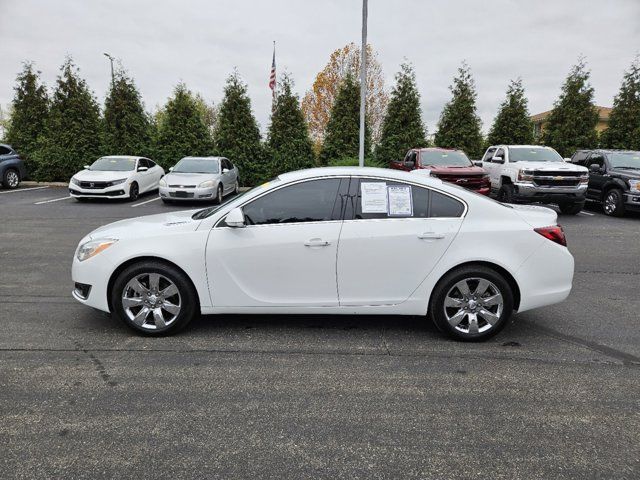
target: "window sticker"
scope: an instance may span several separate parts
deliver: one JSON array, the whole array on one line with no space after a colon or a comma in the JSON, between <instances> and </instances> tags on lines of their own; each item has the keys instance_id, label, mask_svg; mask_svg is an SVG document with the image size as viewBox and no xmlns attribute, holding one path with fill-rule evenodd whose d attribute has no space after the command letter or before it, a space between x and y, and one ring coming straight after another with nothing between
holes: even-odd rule
<instances>
[{"instance_id":1,"label":"window sticker","mask_svg":"<svg viewBox=\"0 0 640 480\"><path fill-rule=\"evenodd\" d=\"M388 206L387 187L385 182L361 182L361 199L362 213L388 213Z\"/></svg>"},{"instance_id":2,"label":"window sticker","mask_svg":"<svg viewBox=\"0 0 640 480\"><path fill-rule=\"evenodd\" d=\"M396 185L387 187L389 212L388 211L389 216L413 216L412 191L412 187L407 185Z\"/></svg>"}]
</instances>

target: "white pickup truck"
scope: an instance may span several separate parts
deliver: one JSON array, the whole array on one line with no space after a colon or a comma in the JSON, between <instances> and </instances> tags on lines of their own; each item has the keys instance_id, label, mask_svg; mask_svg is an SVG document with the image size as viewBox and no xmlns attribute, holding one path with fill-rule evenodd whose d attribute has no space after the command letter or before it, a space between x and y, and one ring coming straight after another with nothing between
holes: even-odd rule
<instances>
[{"instance_id":1,"label":"white pickup truck","mask_svg":"<svg viewBox=\"0 0 640 480\"><path fill-rule=\"evenodd\" d=\"M498 200L507 203L554 203L558 205L562 213L575 215L581 211L584 205L589 178L588 170L584 167L568 163L552 148L543 146L519 145L498 145L489 147L482 158L482 167L489 173L492 192L497 193Z\"/></svg>"}]
</instances>

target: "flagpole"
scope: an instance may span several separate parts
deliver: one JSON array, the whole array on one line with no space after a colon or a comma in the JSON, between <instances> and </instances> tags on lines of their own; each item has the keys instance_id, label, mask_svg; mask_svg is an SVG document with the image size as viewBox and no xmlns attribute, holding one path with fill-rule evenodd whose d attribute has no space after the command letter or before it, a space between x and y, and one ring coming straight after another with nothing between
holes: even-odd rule
<instances>
[{"instance_id":1,"label":"flagpole","mask_svg":"<svg viewBox=\"0 0 640 480\"><path fill-rule=\"evenodd\" d=\"M366 57L367 35L368 0L363 0L362 13L362 40L361 49L360 88L361 92L360 105L360 120L359 143L359 166L364 167L365 139L365 123L367 86L366 83Z\"/></svg>"}]
</instances>

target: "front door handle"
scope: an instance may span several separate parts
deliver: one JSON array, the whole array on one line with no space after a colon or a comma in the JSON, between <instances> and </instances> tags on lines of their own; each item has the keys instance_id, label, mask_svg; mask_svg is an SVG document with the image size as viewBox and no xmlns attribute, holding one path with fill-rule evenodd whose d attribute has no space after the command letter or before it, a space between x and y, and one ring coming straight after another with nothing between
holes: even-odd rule
<instances>
[{"instance_id":1,"label":"front door handle","mask_svg":"<svg viewBox=\"0 0 640 480\"><path fill-rule=\"evenodd\" d=\"M331 243L328 241L324 241L320 238L312 238L304 243L305 246L310 247L322 247L329 246Z\"/></svg>"},{"instance_id":2,"label":"front door handle","mask_svg":"<svg viewBox=\"0 0 640 480\"><path fill-rule=\"evenodd\" d=\"M438 234L434 232L425 232L423 233L418 235L419 240L420 239L430 240L434 240L443 239L445 236L442 234Z\"/></svg>"}]
</instances>

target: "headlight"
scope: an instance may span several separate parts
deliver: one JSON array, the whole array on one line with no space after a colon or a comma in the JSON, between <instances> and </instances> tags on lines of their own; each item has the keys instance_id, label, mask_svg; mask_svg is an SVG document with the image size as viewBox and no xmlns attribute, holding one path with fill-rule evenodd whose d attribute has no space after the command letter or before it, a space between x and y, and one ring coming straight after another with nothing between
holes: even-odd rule
<instances>
[{"instance_id":1,"label":"headlight","mask_svg":"<svg viewBox=\"0 0 640 480\"><path fill-rule=\"evenodd\" d=\"M533 176L533 171L527 170L520 170L518 174L518 179L519 181L528 182L532 182L534 177Z\"/></svg>"},{"instance_id":2,"label":"headlight","mask_svg":"<svg viewBox=\"0 0 640 480\"><path fill-rule=\"evenodd\" d=\"M71 181L72 183L76 185L80 186L81 182L77 178L73 177L72 176Z\"/></svg>"},{"instance_id":3,"label":"headlight","mask_svg":"<svg viewBox=\"0 0 640 480\"><path fill-rule=\"evenodd\" d=\"M113 186L117 185L122 184L128 180L125 178L123 179L116 180L111 182L111 186Z\"/></svg>"},{"instance_id":4,"label":"headlight","mask_svg":"<svg viewBox=\"0 0 640 480\"><path fill-rule=\"evenodd\" d=\"M209 180L201 183L197 186L200 188L205 188L212 187L214 186L214 182L213 180Z\"/></svg>"},{"instance_id":5,"label":"headlight","mask_svg":"<svg viewBox=\"0 0 640 480\"><path fill-rule=\"evenodd\" d=\"M161 178L159 182L159 185L163 187L166 187L167 185L166 180L163 178Z\"/></svg>"},{"instance_id":6,"label":"headlight","mask_svg":"<svg viewBox=\"0 0 640 480\"><path fill-rule=\"evenodd\" d=\"M588 184L589 180L589 175L588 173L584 173L580 175L580 184Z\"/></svg>"},{"instance_id":7,"label":"headlight","mask_svg":"<svg viewBox=\"0 0 640 480\"><path fill-rule=\"evenodd\" d=\"M106 238L104 239L92 240L85 243L79 246L76 256L79 261L83 261L92 257L98 254L106 249L118 241L117 239L111 238Z\"/></svg>"},{"instance_id":8,"label":"headlight","mask_svg":"<svg viewBox=\"0 0 640 480\"><path fill-rule=\"evenodd\" d=\"M640 193L640 180L629 180L630 187L630 191L634 193Z\"/></svg>"}]
</instances>

